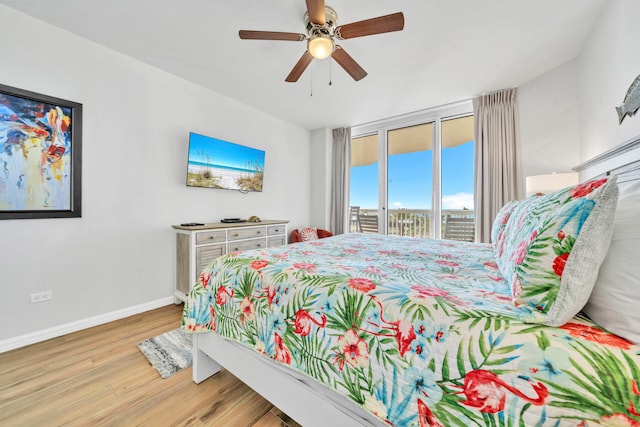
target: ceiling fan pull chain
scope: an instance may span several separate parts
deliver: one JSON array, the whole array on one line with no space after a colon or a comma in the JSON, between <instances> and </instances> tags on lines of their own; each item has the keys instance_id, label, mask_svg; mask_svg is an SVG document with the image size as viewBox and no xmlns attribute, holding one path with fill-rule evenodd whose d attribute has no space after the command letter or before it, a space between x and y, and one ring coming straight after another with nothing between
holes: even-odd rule
<instances>
[{"instance_id":1,"label":"ceiling fan pull chain","mask_svg":"<svg viewBox=\"0 0 640 427\"><path fill-rule=\"evenodd\" d=\"M313 95L313 67L311 67L310 72L310 97L314 96Z\"/></svg>"},{"instance_id":2,"label":"ceiling fan pull chain","mask_svg":"<svg viewBox=\"0 0 640 427\"><path fill-rule=\"evenodd\" d=\"M333 85L332 84L332 62L333 62L330 58L329 63L329 86Z\"/></svg>"}]
</instances>

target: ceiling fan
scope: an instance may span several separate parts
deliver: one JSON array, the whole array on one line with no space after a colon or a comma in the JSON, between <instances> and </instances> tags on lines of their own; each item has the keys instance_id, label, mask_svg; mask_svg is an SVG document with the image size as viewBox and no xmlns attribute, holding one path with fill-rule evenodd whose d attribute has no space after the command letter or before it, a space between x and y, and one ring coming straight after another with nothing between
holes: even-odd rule
<instances>
[{"instance_id":1,"label":"ceiling fan","mask_svg":"<svg viewBox=\"0 0 640 427\"><path fill-rule=\"evenodd\" d=\"M319 59L324 59L330 56L355 80L359 81L368 74L341 46L336 44L335 40L342 40L371 35L402 30L404 26L404 14L400 12L343 25L337 27L337 14L333 8L325 5L324 0L306 0L307 10L304 17L307 34L284 32L239 30L240 39L296 41L307 41L307 49L286 78L285 82L296 82L314 58Z\"/></svg>"}]
</instances>

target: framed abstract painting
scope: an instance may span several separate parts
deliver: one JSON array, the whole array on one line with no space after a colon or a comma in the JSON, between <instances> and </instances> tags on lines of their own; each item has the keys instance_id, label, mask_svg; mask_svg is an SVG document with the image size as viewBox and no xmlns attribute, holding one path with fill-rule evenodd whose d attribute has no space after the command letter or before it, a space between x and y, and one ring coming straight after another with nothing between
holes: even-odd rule
<instances>
[{"instance_id":1,"label":"framed abstract painting","mask_svg":"<svg viewBox=\"0 0 640 427\"><path fill-rule=\"evenodd\" d=\"M21 219L81 217L82 104L36 93L0 84L0 219Z\"/></svg>"}]
</instances>

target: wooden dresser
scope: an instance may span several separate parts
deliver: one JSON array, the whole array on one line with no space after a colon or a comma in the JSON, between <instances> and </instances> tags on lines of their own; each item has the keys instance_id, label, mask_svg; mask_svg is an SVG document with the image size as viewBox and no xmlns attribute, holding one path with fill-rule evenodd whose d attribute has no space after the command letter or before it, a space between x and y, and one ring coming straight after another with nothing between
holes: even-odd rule
<instances>
[{"instance_id":1,"label":"wooden dresser","mask_svg":"<svg viewBox=\"0 0 640 427\"><path fill-rule=\"evenodd\" d=\"M187 226L175 225L171 226L176 230L176 261L175 302L186 301L187 294L198 279L202 270L215 259L227 253L245 250L281 246L287 244L287 220L264 220L258 223L245 222L239 223L209 223L202 226Z\"/></svg>"}]
</instances>

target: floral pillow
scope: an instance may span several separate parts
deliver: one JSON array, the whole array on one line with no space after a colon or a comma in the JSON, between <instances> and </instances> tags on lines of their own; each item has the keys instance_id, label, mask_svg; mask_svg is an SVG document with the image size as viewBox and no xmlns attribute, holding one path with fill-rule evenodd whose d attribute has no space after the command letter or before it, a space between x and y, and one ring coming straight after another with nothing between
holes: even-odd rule
<instances>
[{"instance_id":1,"label":"floral pillow","mask_svg":"<svg viewBox=\"0 0 640 427\"><path fill-rule=\"evenodd\" d=\"M513 200L504 205L500 210L493 223L491 233L491 243L497 244L498 240L503 240L504 230L509 219L512 213L515 208L520 202L516 200Z\"/></svg>"},{"instance_id":2,"label":"floral pillow","mask_svg":"<svg viewBox=\"0 0 640 427\"><path fill-rule=\"evenodd\" d=\"M301 236L301 241L304 241L319 240L319 237L317 233L317 228L308 227L307 228L303 228L299 230L300 238Z\"/></svg>"},{"instance_id":3,"label":"floral pillow","mask_svg":"<svg viewBox=\"0 0 640 427\"><path fill-rule=\"evenodd\" d=\"M522 320L531 323L541 323L552 326L563 325L582 309L590 296L601 264L608 250L613 230L613 221L617 200L618 190L615 177L594 180L545 195L529 197L515 206L504 229L504 241L500 248L496 247L496 260L501 272L511 287L514 304L523 308Z\"/></svg>"}]
</instances>

